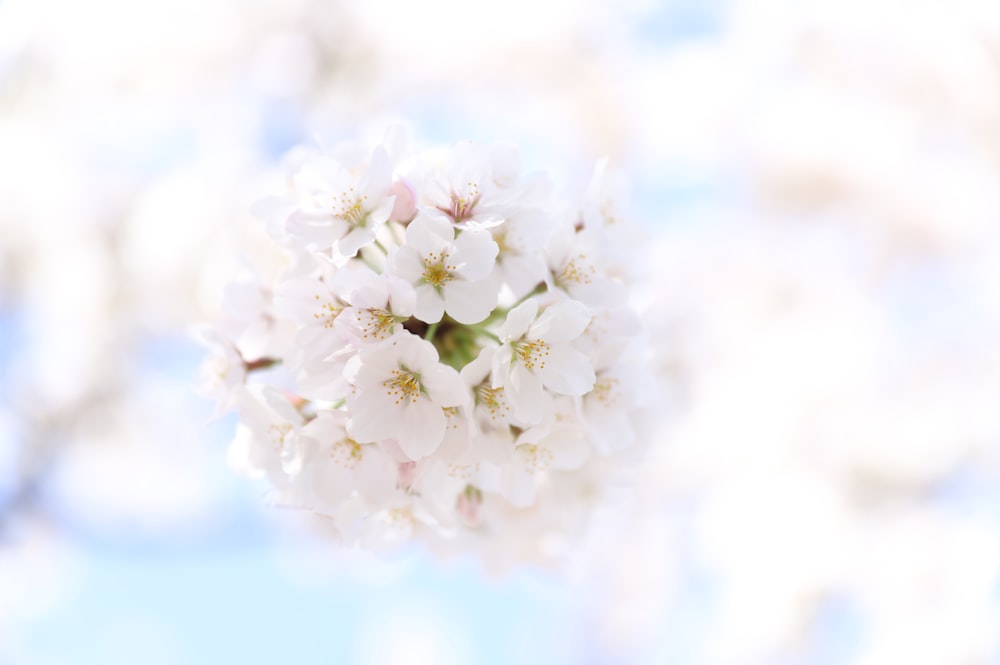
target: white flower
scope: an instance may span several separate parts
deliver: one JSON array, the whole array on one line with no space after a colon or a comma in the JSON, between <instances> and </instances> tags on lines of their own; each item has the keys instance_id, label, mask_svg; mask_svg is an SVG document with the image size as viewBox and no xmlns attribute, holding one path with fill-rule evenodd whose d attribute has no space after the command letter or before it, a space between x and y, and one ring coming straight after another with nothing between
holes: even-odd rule
<instances>
[{"instance_id":1,"label":"white flower","mask_svg":"<svg viewBox=\"0 0 1000 665\"><path fill-rule=\"evenodd\" d=\"M390 193L392 174L388 157L384 148L377 148L372 154L368 167L360 178L329 157L307 161L294 176L294 185L298 195L298 209L289 216L286 225L288 234L302 238L322 250L332 247L341 257L352 257L363 247L373 242L378 228L386 222L393 208L393 197Z\"/></svg>"},{"instance_id":2,"label":"white flower","mask_svg":"<svg viewBox=\"0 0 1000 665\"><path fill-rule=\"evenodd\" d=\"M357 366L352 369L352 382L356 390L348 399L351 416L347 430L358 442L373 442L394 438L409 459L418 460L434 452L443 440L448 422L444 409L463 405L469 401L468 390L455 370L438 362L438 353L432 344L404 331L385 343L364 348L359 353Z\"/></svg>"},{"instance_id":3,"label":"white flower","mask_svg":"<svg viewBox=\"0 0 1000 665\"><path fill-rule=\"evenodd\" d=\"M578 469L585 463L589 456L585 429L576 423L554 421L545 425L526 430L517 439L511 463L505 468L501 483L503 494L514 506L525 507L534 504L537 490L550 470L567 470Z\"/></svg>"},{"instance_id":4,"label":"white flower","mask_svg":"<svg viewBox=\"0 0 1000 665\"><path fill-rule=\"evenodd\" d=\"M202 328L195 333L199 341L208 346L211 352L199 369L197 382L195 388L199 394L216 402L216 407L211 417L216 418L234 406L239 392L246 378L246 367L241 356L233 344L215 328Z\"/></svg>"},{"instance_id":5,"label":"white flower","mask_svg":"<svg viewBox=\"0 0 1000 665\"><path fill-rule=\"evenodd\" d=\"M296 472L301 462L301 452L298 438L304 419L297 409L276 389L270 386L253 385L246 388L239 393L237 400L240 419L247 429L245 438L238 439L239 447L246 446L238 451L245 458L238 462L252 473L266 473L279 487L287 484L287 474Z\"/></svg>"},{"instance_id":6,"label":"white flower","mask_svg":"<svg viewBox=\"0 0 1000 665\"><path fill-rule=\"evenodd\" d=\"M571 342L583 332L591 318L585 307L576 301L564 300L548 306L539 314L538 299L531 298L510 311L499 332L503 343L495 355L493 367L494 387L503 387L505 399L513 408L517 418L532 424L541 422L550 400L545 388L556 394L579 396L591 390L595 381L594 371L587 356L573 347Z\"/></svg>"},{"instance_id":7,"label":"white flower","mask_svg":"<svg viewBox=\"0 0 1000 665\"><path fill-rule=\"evenodd\" d=\"M300 435L304 450L302 478L308 494L316 499L315 506L330 514L335 514L342 503L356 493L373 505L378 504L391 496L396 488L394 469L396 464L377 444L371 443L362 444L351 438L346 429L347 414L343 411L323 410L301 429Z\"/></svg>"},{"instance_id":8,"label":"white flower","mask_svg":"<svg viewBox=\"0 0 1000 665\"><path fill-rule=\"evenodd\" d=\"M587 230L575 231L572 226L565 225L558 228L550 239L546 255L549 271L546 281L549 287L561 290L573 298L592 306L613 306L625 302L626 292L623 284L611 278L602 258L607 251L601 235Z\"/></svg>"},{"instance_id":9,"label":"white flower","mask_svg":"<svg viewBox=\"0 0 1000 665\"><path fill-rule=\"evenodd\" d=\"M344 309L336 324L355 345L375 343L386 340L403 329L401 323L412 315L416 304L416 295L411 285L398 277L389 274L377 275L368 268L360 266L352 270L342 269L344 298L351 305Z\"/></svg>"},{"instance_id":10,"label":"white flower","mask_svg":"<svg viewBox=\"0 0 1000 665\"><path fill-rule=\"evenodd\" d=\"M389 271L415 286L417 300L414 315L426 323L439 322L445 312L462 324L473 324L484 320L497 305L498 285L489 278L499 249L487 231L470 229L458 232L449 224L439 219L419 215L406 229L406 244L389 254Z\"/></svg>"},{"instance_id":11,"label":"white flower","mask_svg":"<svg viewBox=\"0 0 1000 665\"><path fill-rule=\"evenodd\" d=\"M502 151L494 151L470 142L460 142L450 149L441 168L432 170L427 174L421 193L426 205L427 214L463 229L472 228L486 228L502 223L507 216L506 204L511 198L501 188L501 184L509 184L517 167L511 161L514 156Z\"/></svg>"}]
</instances>

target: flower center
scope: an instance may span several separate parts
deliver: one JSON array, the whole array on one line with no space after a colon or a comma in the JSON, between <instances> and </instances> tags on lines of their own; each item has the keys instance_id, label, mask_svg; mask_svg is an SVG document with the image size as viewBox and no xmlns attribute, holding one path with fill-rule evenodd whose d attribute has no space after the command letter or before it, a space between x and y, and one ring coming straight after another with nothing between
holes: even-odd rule
<instances>
[{"instance_id":1,"label":"flower center","mask_svg":"<svg viewBox=\"0 0 1000 665\"><path fill-rule=\"evenodd\" d=\"M581 253L577 256L570 259L563 267L559 274L556 276L555 281L561 286L572 284L582 285L591 283L596 270L592 265L586 262L586 255Z\"/></svg>"},{"instance_id":2,"label":"flower center","mask_svg":"<svg viewBox=\"0 0 1000 665\"><path fill-rule=\"evenodd\" d=\"M362 203L369 197L365 196L360 197L354 193L353 186L339 196L335 197L335 201L333 206L334 216L346 222L353 227L362 227L366 226L368 213Z\"/></svg>"},{"instance_id":3,"label":"flower center","mask_svg":"<svg viewBox=\"0 0 1000 665\"><path fill-rule=\"evenodd\" d=\"M618 388L620 383L620 379L607 377L601 379L596 382L590 394L598 400L605 407L612 407L617 401L619 394Z\"/></svg>"},{"instance_id":4,"label":"flower center","mask_svg":"<svg viewBox=\"0 0 1000 665\"><path fill-rule=\"evenodd\" d=\"M397 405L405 401L412 403L416 402L419 397L421 390L420 380L419 374L408 371L405 368L392 370L392 377L382 382L384 387L387 389L387 394L392 397Z\"/></svg>"},{"instance_id":5,"label":"flower center","mask_svg":"<svg viewBox=\"0 0 1000 665\"><path fill-rule=\"evenodd\" d=\"M526 470L531 473L535 473L542 472L548 469L553 460L553 454L549 449L533 444L525 444L517 448L524 456L524 461Z\"/></svg>"},{"instance_id":6,"label":"flower center","mask_svg":"<svg viewBox=\"0 0 1000 665\"><path fill-rule=\"evenodd\" d=\"M334 321L344 308L333 301L323 301L320 295L316 293L315 297L319 311L313 313L314 319L321 323L325 329L332 329L334 325Z\"/></svg>"},{"instance_id":7,"label":"flower center","mask_svg":"<svg viewBox=\"0 0 1000 665\"><path fill-rule=\"evenodd\" d=\"M477 183L471 181L467 183L467 192L464 196L453 192L450 197L451 206L447 208L439 206L437 208L451 217L456 224L472 218L474 214L474 210L480 199L480 194Z\"/></svg>"},{"instance_id":8,"label":"flower center","mask_svg":"<svg viewBox=\"0 0 1000 665\"><path fill-rule=\"evenodd\" d=\"M491 420L496 420L498 413L502 416L506 416L510 410L503 395L504 391L504 387L492 388L484 382L475 388L475 397L477 403L487 408L490 414Z\"/></svg>"},{"instance_id":9,"label":"flower center","mask_svg":"<svg viewBox=\"0 0 1000 665\"><path fill-rule=\"evenodd\" d=\"M454 265L447 265L448 254L448 250L443 250L439 253L431 252L424 260L425 268L422 276L422 280L438 289L450 281L454 279L454 271L458 268Z\"/></svg>"},{"instance_id":10,"label":"flower center","mask_svg":"<svg viewBox=\"0 0 1000 665\"><path fill-rule=\"evenodd\" d=\"M513 343L512 348L516 357L527 369L532 370L536 368L545 369L545 358L550 354L550 348L548 344L541 340L522 340L517 342Z\"/></svg>"},{"instance_id":11,"label":"flower center","mask_svg":"<svg viewBox=\"0 0 1000 665\"><path fill-rule=\"evenodd\" d=\"M366 339L370 338L382 340L391 334L393 329L398 319L388 311L380 309L366 309L358 311L357 318L358 324L362 332L362 337Z\"/></svg>"},{"instance_id":12,"label":"flower center","mask_svg":"<svg viewBox=\"0 0 1000 665\"><path fill-rule=\"evenodd\" d=\"M284 423L282 424L271 424L268 429L269 434L276 447L279 451L283 451L285 447L287 438L293 429L292 424Z\"/></svg>"},{"instance_id":13,"label":"flower center","mask_svg":"<svg viewBox=\"0 0 1000 665\"><path fill-rule=\"evenodd\" d=\"M354 469L362 459L363 455L361 444L349 437L344 438L344 439L334 443L330 450L329 456L338 464L348 469Z\"/></svg>"}]
</instances>

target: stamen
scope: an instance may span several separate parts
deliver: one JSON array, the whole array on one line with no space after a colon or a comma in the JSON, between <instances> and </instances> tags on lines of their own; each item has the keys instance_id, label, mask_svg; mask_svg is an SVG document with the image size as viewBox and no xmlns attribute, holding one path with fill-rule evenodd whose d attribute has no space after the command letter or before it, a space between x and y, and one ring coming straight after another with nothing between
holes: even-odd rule
<instances>
[{"instance_id":1,"label":"stamen","mask_svg":"<svg viewBox=\"0 0 1000 665\"><path fill-rule=\"evenodd\" d=\"M548 469L554 457L552 452L546 448L541 447L534 444L525 444L517 448L525 455L525 468L531 473L535 473L542 472Z\"/></svg>"},{"instance_id":2,"label":"stamen","mask_svg":"<svg viewBox=\"0 0 1000 665\"><path fill-rule=\"evenodd\" d=\"M532 370L536 368L541 369L545 369L545 359L550 353L550 346L545 342L541 340L522 340L511 344L515 355L527 369Z\"/></svg>"},{"instance_id":3,"label":"stamen","mask_svg":"<svg viewBox=\"0 0 1000 665\"><path fill-rule=\"evenodd\" d=\"M362 446L352 438L347 437L331 445L329 456L338 464L350 470L355 469L362 459L363 455Z\"/></svg>"},{"instance_id":4,"label":"stamen","mask_svg":"<svg viewBox=\"0 0 1000 665\"><path fill-rule=\"evenodd\" d=\"M586 262L586 255L582 253L575 257L570 259L564 266L561 271L556 277L556 282L561 286L565 286L569 283L582 284L591 284L593 275L597 272L594 266Z\"/></svg>"},{"instance_id":5,"label":"stamen","mask_svg":"<svg viewBox=\"0 0 1000 665\"><path fill-rule=\"evenodd\" d=\"M334 198L333 213L334 217L346 222L353 227L364 227L367 223L368 212L363 205L368 196L359 196L354 193L354 188L352 187Z\"/></svg>"},{"instance_id":6,"label":"stamen","mask_svg":"<svg viewBox=\"0 0 1000 665\"><path fill-rule=\"evenodd\" d=\"M618 390L620 383L619 379L611 377L603 377L596 382L590 394L594 397L603 405L610 408L616 403L620 394Z\"/></svg>"},{"instance_id":7,"label":"stamen","mask_svg":"<svg viewBox=\"0 0 1000 665\"><path fill-rule=\"evenodd\" d=\"M412 404L420 397L421 387L419 380L419 375L412 372L397 369L392 371L392 378L383 381L383 385L387 390L387 395L395 399L395 404L399 405L406 399Z\"/></svg>"},{"instance_id":8,"label":"stamen","mask_svg":"<svg viewBox=\"0 0 1000 665\"><path fill-rule=\"evenodd\" d=\"M345 307L331 300L323 301L319 293L314 296L319 310L313 314L313 318L322 323L323 327L327 329L332 329L335 321Z\"/></svg>"},{"instance_id":9,"label":"stamen","mask_svg":"<svg viewBox=\"0 0 1000 665\"><path fill-rule=\"evenodd\" d=\"M270 437L279 451L283 451L285 447L287 438L293 429L291 424L284 423L282 424L271 424L268 429L268 432Z\"/></svg>"},{"instance_id":10,"label":"stamen","mask_svg":"<svg viewBox=\"0 0 1000 665\"><path fill-rule=\"evenodd\" d=\"M484 382L475 388L475 395L476 403L481 405L487 408L490 414L491 420L496 420L498 414L502 417L506 417L509 413L510 409L504 398L504 387L491 388L488 384Z\"/></svg>"},{"instance_id":11,"label":"stamen","mask_svg":"<svg viewBox=\"0 0 1000 665\"><path fill-rule=\"evenodd\" d=\"M397 322L397 318L390 312L382 309L364 309L357 312L356 318L362 333L362 337L366 339L372 339L383 340L392 334L394 326Z\"/></svg>"},{"instance_id":12,"label":"stamen","mask_svg":"<svg viewBox=\"0 0 1000 665\"><path fill-rule=\"evenodd\" d=\"M454 272L458 267L454 265L447 265L448 254L448 250L443 250L439 253L431 252L424 260L425 268L421 278L427 283L430 284L436 288L440 288L445 284L454 279Z\"/></svg>"}]
</instances>

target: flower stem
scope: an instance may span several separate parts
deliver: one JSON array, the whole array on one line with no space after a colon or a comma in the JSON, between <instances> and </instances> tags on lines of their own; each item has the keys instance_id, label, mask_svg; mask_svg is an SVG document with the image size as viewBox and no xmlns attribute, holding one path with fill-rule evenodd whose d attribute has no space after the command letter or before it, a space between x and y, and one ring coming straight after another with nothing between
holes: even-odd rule
<instances>
[{"instance_id":1,"label":"flower stem","mask_svg":"<svg viewBox=\"0 0 1000 665\"><path fill-rule=\"evenodd\" d=\"M535 288L516 301L507 311L515 308L520 305L533 296L538 295L548 290L547 284L544 282L540 282Z\"/></svg>"},{"instance_id":2,"label":"flower stem","mask_svg":"<svg viewBox=\"0 0 1000 665\"><path fill-rule=\"evenodd\" d=\"M440 324L440 321L430 324L425 333L423 339L430 341L432 340Z\"/></svg>"}]
</instances>

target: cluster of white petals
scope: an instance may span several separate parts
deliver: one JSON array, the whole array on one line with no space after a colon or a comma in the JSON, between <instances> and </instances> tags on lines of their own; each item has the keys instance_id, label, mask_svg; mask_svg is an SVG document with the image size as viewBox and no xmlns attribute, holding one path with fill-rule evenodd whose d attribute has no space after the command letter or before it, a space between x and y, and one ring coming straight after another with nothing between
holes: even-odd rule
<instances>
[{"instance_id":1,"label":"cluster of white petals","mask_svg":"<svg viewBox=\"0 0 1000 665\"><path fill-rule=\"evenodd\" d=\"M326 155L298 153L291 162L288 194L258 204L276 243L288 252L289 266L272 284L244 283L226 292L235 315L205 336L213 352L205 366L203 385L224 410L235 406L240 419L231 457L240 468L269 477L277 503L326 516L343 541L371 545L422 538L440 551L488 550L488 561L548 560L561 554L620 465L621 453L638 439L634 422L653 394L639 318L628 303L630 266L622 262L636 233L616 210L604 164L599 164L587 193L575 206L555 198L547 176L522 174L516 150L503 144L489 147L468 143L416 154L393 132L372 152L339 146Z\"/></svg>"}]
</instances>

